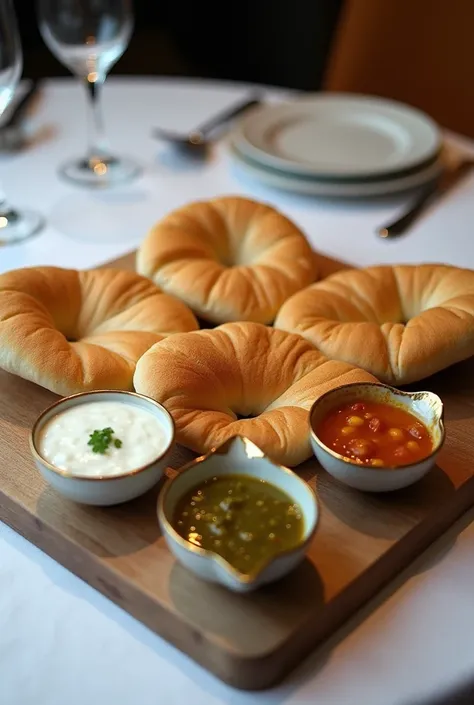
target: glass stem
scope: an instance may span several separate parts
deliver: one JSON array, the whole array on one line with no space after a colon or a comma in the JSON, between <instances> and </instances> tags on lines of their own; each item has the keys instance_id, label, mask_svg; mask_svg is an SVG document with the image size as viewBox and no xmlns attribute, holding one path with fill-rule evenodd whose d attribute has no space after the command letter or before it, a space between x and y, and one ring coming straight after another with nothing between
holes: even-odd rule
<instances>
[{"instance_id":1,"label":"glass stem","mask_svg":"<svg viewBox=\"0 0 474 705\"><path fill-rule=\"evenodd\" d=\"M18 216L15 210L12 209L8 201L4 191L1 182L0 184L0 228L4 228L8 220L8 222L16 220Z\"/></svg>"},{"instance_id":2,"label":"glass stem","mask_svg":"<svg viewBox=\"0 0 474 705\"><path fill-rule=\"evenodd\" d=\"M103 78L99 77L94 81L86 79L85 83L89 106L89 143L87 155L87 160L91 168L102 162L110 162L110 155L105 133L100 101L101 91L104 82Z\"/></svg>"}]
</instances>

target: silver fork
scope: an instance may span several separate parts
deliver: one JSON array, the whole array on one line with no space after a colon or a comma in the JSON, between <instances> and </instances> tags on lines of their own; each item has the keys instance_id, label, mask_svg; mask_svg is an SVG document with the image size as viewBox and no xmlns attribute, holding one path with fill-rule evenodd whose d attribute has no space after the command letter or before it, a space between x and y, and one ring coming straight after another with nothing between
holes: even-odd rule
<instances>
[{"instance_id":1,"label":"silver fork","mask_svg":"<svg viewBox=\"0 0 474 705\"><path fill-rule=\"evenodd\" d=\"M169 142L179 149L186 151L193 152L205 150L209 143L208 137L214 129L228 122L252 107L261 103L261 97L257 95L239 102L208 119L194 130L186 134L176 133L172 131L155 127L152 134L157 138Z\"/></svg>"}]
</instances>

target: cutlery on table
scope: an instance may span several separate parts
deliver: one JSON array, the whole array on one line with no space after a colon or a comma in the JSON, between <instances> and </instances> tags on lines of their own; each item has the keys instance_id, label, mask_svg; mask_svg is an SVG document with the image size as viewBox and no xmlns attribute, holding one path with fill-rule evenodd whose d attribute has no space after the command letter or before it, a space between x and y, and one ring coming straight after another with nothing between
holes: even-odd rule
<instances>
[{"instance_id":1,"label":"cutlery on table","mask_svg":"<svg viewBox=\"0 0 474 705\"><path fill-rule=\"evenodd\" d=\"M31 81L26 89L13 107L6 120L0 126L0 151L11 151L21 148L25 142L25 137L23 127L24 120L32 102L38 93L39 85L37 81Z\"/></svg>"},{"instance_id":2,"label":"cutlery on table","mask_svg":"<svg viewBox=\"0 0 474 705\"><path fill-rule=\"evenodd\" d=\"M154 128L153 135L157 138L168 142L180 150L192 152L204 152L206 148L210 143L209 136L216 128L223 125L244 112L250 108L260 104L261 100L258 95L249 99L248 98L228 108L208 119L194 130L187 134L176 133L170 130L159 128Z\"/></svg>"},{"instance_id":3,"label":"cutlery on table","mask_svg":"<svg viewBox=\"0 0 474 705\"><path fill-rule=\"evenodd\" d=\"M376 234L381 238L386 239L390 239L398 237L406 233L409 228L422 213L433 201L438 199L456 186L474 167L474 159L465 159L452 169L447 169L434 184L430 184L415 200L404 213L393 221L378 229Z\"/></svg>"}]
</instances>

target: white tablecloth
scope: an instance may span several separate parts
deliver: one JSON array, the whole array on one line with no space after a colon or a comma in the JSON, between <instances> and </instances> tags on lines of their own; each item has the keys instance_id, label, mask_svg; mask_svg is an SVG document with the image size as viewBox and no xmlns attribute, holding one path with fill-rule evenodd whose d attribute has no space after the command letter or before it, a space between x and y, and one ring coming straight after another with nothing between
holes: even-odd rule
<instances>
[{"instance_id":1,"label":"white tablecloth","mask_svg":"<svg viewBox=\"0 0 474 705\"><path fill-rule=\"evenodd\" d=\"M474 667L474 528L469 524L474 515L465 517L422 558L277 688L260 694L237 692L222 684L73 575L0 523L0 705L184 705L262 704L283 705L408 705L451 684L459 683ZM79 267L91 266L127 252L139 243L149 226L171 208L193 199L231 193L245 194L275 203L304 228L313 245L324 253L362 265L379 262L443 261L474 268L474 178L467 179L441 204L429 212L405 238L393 242L377 241L373 230L406 203L406 196L366 203L321 202L268 190L242 179L231 164L224 145L219 146L208 164L179 161L150 137L153 124L185 130L247 93L246 86L183 80L111 79L105 87L104 106L109 137L116 150L137 158L144 167L143 177L129 186L102 193L89 192L60 181L56 172L59 162L83 151L86 137L85 95L73 80L49 81L31 127L36 135L34 146L20 154L0 157L0 178L12 203L41 209L49 224L40 236L15 246L0 248L0 271L27 265L48 264ZM474 152L472 144L451 135L449 140L455 147Z\"/></svg>"}]
</instances>

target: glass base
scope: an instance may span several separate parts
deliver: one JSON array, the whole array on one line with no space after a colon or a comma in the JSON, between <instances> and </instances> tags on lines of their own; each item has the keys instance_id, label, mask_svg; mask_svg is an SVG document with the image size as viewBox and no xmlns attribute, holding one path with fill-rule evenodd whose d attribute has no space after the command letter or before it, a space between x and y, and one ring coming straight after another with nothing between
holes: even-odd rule
<instances>
[{"instance_id":1,"label":"glass base","mask_svg":"<svg viewBox=\"0 0 474 705\"><path fill-rule=\"evenodd\" d=\"M71 182L93 188L107 188L125 182L130 181L138 176L141 172L141 167L131 159L120 157L106 157L90 159L86 158L73 160L64 164L59 170L61 175Z\"/></svg>"},{"instance_id":2,"label":"glass base","mask_svg":"<svg viewBox=\"0 0 474 705\"><path fill-rule=\"evenodd\" d=\"M18 242L25 240L37 234L43 227L45 222L42 216L37 212L26 210L14 210L0 211L0 246Z\"/></svg>"}]
</instances>

